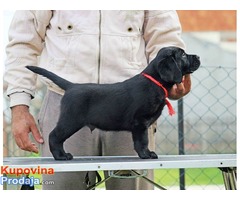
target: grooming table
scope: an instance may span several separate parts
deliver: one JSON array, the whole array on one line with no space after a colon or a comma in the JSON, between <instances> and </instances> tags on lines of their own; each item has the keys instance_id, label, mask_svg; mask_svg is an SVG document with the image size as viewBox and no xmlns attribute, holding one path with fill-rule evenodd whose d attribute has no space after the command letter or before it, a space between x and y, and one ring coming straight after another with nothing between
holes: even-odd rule
<instances>
[{"instance_id":1,"label":"grooming table","mask_svg":"<svg viewBox=\"0 0 240 200\"><path fill-rule=\"evenodd\" d=\"M158 159L147 159L145 160L135 156L92 156L76 157L72 160L66 161L57 161L50 157L33 157L29 158L23 157L5 157L3 160L3 165L9 168L35 168L39 167L44 168L53 168L55 172L87 171L93 171L106 170L110 171L110 177L118 177L117 172L124 170L131 170L138 176L142 177L156 186L153 182L145 177L146 174L139 174L134 170L145 169L162 169L185 168L218 168L222 170L223 174L223 178L226 189L236 189L236 166L237 168L236 154L208 154L206 155L159 155ZM165 189L160 186L159 187L161 189Z\"/></svg>"}]
</instances>

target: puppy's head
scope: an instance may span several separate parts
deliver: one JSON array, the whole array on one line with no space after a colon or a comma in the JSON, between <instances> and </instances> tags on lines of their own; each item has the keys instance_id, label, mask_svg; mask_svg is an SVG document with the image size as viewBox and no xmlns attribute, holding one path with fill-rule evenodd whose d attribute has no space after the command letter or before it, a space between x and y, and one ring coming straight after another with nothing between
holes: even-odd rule
<instances>
[{"instance_id":1,"label":"puppy's head","mask_svg":"<svg viewBox=\"0 0 240 200\"><path fill-rule=\"evenodd\" d=\"M165 47L160 50L157 55L155 59L156 59L157 66L159 75L162 80L168 83L172 83L173 84L177 83L181 83L182 79L182 78L185 74L189 74L192 73L199 68L200 64L200 60L199 56L195 55L189 55L185 53L182 49L175 47Z\"/></svg>"}]
</instances>

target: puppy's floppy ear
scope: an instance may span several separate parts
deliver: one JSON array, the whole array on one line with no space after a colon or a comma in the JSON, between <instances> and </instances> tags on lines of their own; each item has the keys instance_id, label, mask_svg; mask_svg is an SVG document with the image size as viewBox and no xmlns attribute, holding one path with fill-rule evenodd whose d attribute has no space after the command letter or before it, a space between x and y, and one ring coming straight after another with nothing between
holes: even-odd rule
<instances>
[{"instance_id":1,"label":"puppy's floppy ear","mask_svg":"<svg viewBox=\"0 0 240 200\"><path fill-rule=\"evenodd\" d=\"M168 57L161 60L158 66L159 74L162 80L163 80L170 83L181 83L182 79L182 73L176 62L172 56L168 56Z\"/></svg>"}]
</instances>

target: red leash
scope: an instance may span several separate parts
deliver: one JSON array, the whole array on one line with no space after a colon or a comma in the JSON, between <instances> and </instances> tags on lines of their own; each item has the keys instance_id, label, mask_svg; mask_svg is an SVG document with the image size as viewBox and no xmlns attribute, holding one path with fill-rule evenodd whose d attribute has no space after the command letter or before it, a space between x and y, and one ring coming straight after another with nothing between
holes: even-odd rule
<instances>
[{"instance_id":1,"label":"red leash","mask_svg":"<svg viewBox=\"0 0 240 200\"><path fill-rule=\"evenodd\" d=\"M171 104L167 98L168 98L168 92L164 86L159 82L151 76L145 73L142 73L142 75L150 80L157 85L162 88L165 94L166 102L167 108L168 106L169 115L171 115L171 116L175 114L175 112Z\"/></svg>"}]
</instances>

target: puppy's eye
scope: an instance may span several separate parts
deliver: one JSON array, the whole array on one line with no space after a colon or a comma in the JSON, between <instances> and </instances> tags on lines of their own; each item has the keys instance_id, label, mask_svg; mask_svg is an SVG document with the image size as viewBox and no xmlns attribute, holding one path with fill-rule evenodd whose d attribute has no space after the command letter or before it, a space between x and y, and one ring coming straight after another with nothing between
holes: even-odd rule
<instances>
[{"instance_id":1,"label":"puppy's eye","mask_svg":"<svg viewBox=\"0 0 240 200\"><path fill-rule=\"evenodd\" d=\"M186 53L184 53L183 52L182 57L186 57Z\"/></svg>"}]
</instances>

